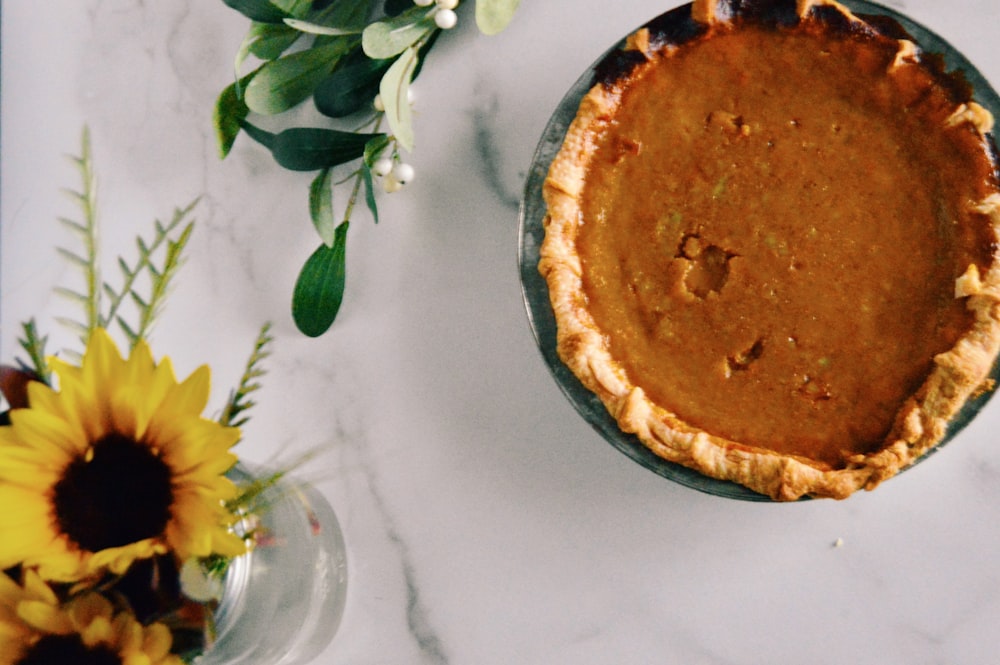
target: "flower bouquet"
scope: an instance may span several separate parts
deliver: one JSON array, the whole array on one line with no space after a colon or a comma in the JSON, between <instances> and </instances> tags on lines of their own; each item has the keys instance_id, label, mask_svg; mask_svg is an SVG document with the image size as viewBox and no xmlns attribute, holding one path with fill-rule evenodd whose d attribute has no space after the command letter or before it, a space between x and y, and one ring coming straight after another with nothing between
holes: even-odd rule
<instances>
[{"instance_id":1,"label":"flower bouquet","mask_svg":"<svg viewBox=\"0 0 1000 665\"><path fill-rule=\"evenodd\" d=\"M169 357L156 361L146 336L160 308L194 225L187 220L192 206L177 211L169 224L157 223L152 241L137 240L139 259L119 262L124 284L118 289L100 279L90 150L86 135L79 164L84 186L75 196L81 205L83 221L63 221L82 238L83 251L60 250L84 272L84 289L61 291L83 306L83 320L73 323L83 345L82 354L48 355L34 320L24 324L21 344L29 360L0 369L0 388L9 408L0 419L0 665L35 665L61 663L154 665L192 662L238 662L249 650L274 663L291 650L290 641L313 639L301 633L305 615L325 621L324 641L311 643L303 657L311 657L331 636L343 604L343 546L334 514L314 490L293 484L284 472L250 473L233 454L271 338L266 325L261 329L242 378L217 420L203 416L209 397L210 368L203 366L178 382ZM295 586L285 574L293 567L298 575L318 560L315 573L328 576L323 597L282 598L274 588ZM258 628L280 614L297 624L269 633ZM114 327L127 339L128 351L122 354L112 337ZM126 322L126 304L135 308L135 321ZM263 557L265 565L254 567L254 557Z\"/></svg>"}]
</instances>

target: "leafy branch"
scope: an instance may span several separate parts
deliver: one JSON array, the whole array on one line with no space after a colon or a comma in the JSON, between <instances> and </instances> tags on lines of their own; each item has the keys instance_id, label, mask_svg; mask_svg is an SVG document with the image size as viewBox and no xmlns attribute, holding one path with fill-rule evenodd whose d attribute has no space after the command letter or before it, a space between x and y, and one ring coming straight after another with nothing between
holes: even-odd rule
<instances>
[{"instance_id":1,"label":"leafy branch","mask_svg":"<svg viewBox=\"0 0 1000 665\"><path fill-rule=\"evenodd\" d=\"M81 177L80 191L68 191L79 207L82 221L65 218L58 220L80 238L81 250L58 247L59 254L82 271L84 286L81 290L57 286L56 292L78 304L82 310L82 320L58 316L58 321L76 332L85 346L92 332L99 327L107 328L113 323L117 324L133 346L147 335L161 310L176 272L183 261L183 253L194 227L194 221L187 221L197 201L175 211L169 223L155 220L152 240L136 237L138 256L131 264L119 256L118 266L122 276L122 285L117 288L101 279L97 196L89 131L84 128L80 156L73 158ZM43 369L44 363L37 337L27 327L23 343L37 369ZM136 321L130 324L120 312L127 302L134 306ZM147 289L141 293L140 285Z\"/></svg>"},{"instance_id":2,"label":"leafy branch","mask_svg":"<svg viewBox=\"0 0 1000 665\"><path fill-rule=\"evenodd\" d=\"M28 355L30 363L25 368L45 383L49 383L50 372L46 358L45 348L48 340L48 336L39 336L34 318L22 324L23 337L19 338L19 344Z\"/></svg>"},{"instance_id":3,"label":"leafy branch","mask_svg":"<svg viewBox=\"0 0 1000 665\"><path fill-rule=\"evenodd\" d=\"M154 238L148 243L140 237L136 238L138 257L132 266L123 259L119 257L118 264L124 282L117 291L105 281L102 288L109 299L109 308L107 314L101 317L100 326L107 327L113 321L117 323L129 340L131 346L147 335L160 312L167 295L169 286L177 270L182 263L183 251L194 228L194 222L188 222L181 227L190 214L197 201L182 209L175 209L171 221L165 224L158 220L154 222ZM127 297L137 308L138 323L132 326L118 313ZM149 294L144 297L137 291L136 284L139 277L144 274L149 276ZM164 246L163 256L159 265L155 262L155 253ZM180 233L175 238L170 235L180 227Z\"/></svg>"},{"instance_id":4,"label":"leafy branch","mask_svg":"<svg viewBox=\"0 0 1000 665\"><path fill-rule=\"evenodd\" d=\"M56 292L79 304L83 310L84 323L66 319L59 319L80 334L85 344L90 332L98 325L100 306L100 275L98 239L98 221L96 191L96 179L94 174L89 130L85 128L82 135L80 155L72 159L80 175L81 183L80 190L64 190L79 206L82 222L65 217L59 217L60 223L79 237L83 247L80 253L63 248L57 249L61 256L82 271L84 279L84 288L82 292L63 287L57 287Z\"/></svg>"},{"instance_id":5,"label":"leafy branch","mask_svg":"<svg viewBox=\"0 0 1000 665\"><path fill-rule=\"evenodd\" d=\"M236 54L234 81L220 93L212 114L221 158L227 157L241 132L268 150L279 165L289 170L318 172L309 185L309 214L321 242L302 267L293 291L292 314L299 331L317 337L330 328L339 310L346 285L346 238L355 204L361 192L374 221L378 222L376 182L389 194L411 181L414 172L401 155L414 149L410 87L442 32L455 26L460 0L223 0L252 23ZM291 127L270 133L250 120L254 115L276 117L310 100L330 124L322 127ZM480 31L488 36L504 30L521 0L475 0L475 19ZM352 179L351 194L339 217L334 205L333 188ZM348 178L335 182L334 169L350 168ZM252 56L261 64L244 74L243 67Z\"/></svg>"},{"instance_id":6,"label":"leafy branch","mask_svg":"<svg viewBox=\"0 0 1000 665\"><path fill-rule=\"evenodd\" d=\"M266 323L261 328L237 388L232 391L220 417L219 422L224 426L239 427L246 423L249 417L241 415L256 404L249 396L261 388L260 384L257 380L267 372L259 365L270 355L269 346L273 341L273 337L270 333L270 323Z\"/></svg>"}]
</instances>

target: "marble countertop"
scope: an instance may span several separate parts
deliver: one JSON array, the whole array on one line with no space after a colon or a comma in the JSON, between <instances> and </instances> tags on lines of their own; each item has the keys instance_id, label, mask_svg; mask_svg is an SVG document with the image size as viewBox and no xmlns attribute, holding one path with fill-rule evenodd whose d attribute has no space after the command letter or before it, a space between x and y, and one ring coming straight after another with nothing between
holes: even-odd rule
<instances>
[{"instance_id":1,"label":"marble countertop","mask_svg":"<svg viewBox=\"0 0 1000 665\"><path fill-rule=\"evenodd\" d=\"M106 255L114 257L154 220L200 196L188 258L152 339L157 353L172 356L181 377L206 361L213 367L213 405L219 409L239 375L260 324L272 320L277 341L240 452L249 461L283 460L320 445L328 449L306 472L334 506L349 550L349 590L342 624L318 663L460 665L662 663L694 665L986 663L1000 650L1000 527L1000 452L994 449L1000 406L995 400L946 450L881 487L845 500L779 505L733 501L699 493L659 477L618 453L581 419L554 382L533 340L522 300L517 262L518 204L536 142L562 95L597 56L629 31L677 3L648 0L525 0L509 30L490 38L479 36L467 11L435 50L417 84L415 181L402 192L382 197L380 223L360 214L349 231L347 299L331 332L313 340L295 330L288 307L296 273L316 244L305 199L310 175L285 171L244 135L224 162L216 154L210 114L216 96L231 79L233 58L249 22L216 0L2 1L0 359L15 357L20 323L34 315L56 344L71 338L54 320L68 305L52 292L72 274L54 250L67 239L57 219L75 211L60 191L78 182L66 155L77 153L85 124L93 141ZM996 0L894 0L887 3L951 41L997 86L1000 72L995 45L1000 6Z\"/></svg>"}]
</instances>

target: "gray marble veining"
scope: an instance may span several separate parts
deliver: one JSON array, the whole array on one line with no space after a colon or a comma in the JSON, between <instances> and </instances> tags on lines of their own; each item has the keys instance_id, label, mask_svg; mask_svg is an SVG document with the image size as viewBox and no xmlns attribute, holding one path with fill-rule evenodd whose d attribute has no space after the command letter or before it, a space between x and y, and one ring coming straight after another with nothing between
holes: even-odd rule
<instances>
[{"instance_id":1,"label":"gray marble veining","mask_svg":"<svg viewBox=\"0 0 1000 665\"><path fill-rule=\"evenodd\" d=\"M128 251L135 233L199 196L190 255L153 338L157 353L172 356L181 376L207 361L213 368L212 408L220 408L263 321L274 322L275 350L241 452L249 461L290 458L317 445L325 450L306 471L331 502L344 529L350 578L346 612L335 639L316 662L325 665L580 665L678 663L687 665L988 663L1000 649L1000 578L992 558L1000 548L1000 458L995 443L1000 426L1000 403L992 403L954 443L914 470L851 500L787 506L755 505L707 496L668 482L622 456L581 420L552 380L527 325L517 266L517 210L533 152L554 107L595 58L632 29L673 5L651 0L525 0L509 30L490 39L477 36L467 11L418 80L414 183L382 199L379 224L360 215L349 232L347 297L335 328L321 339L304 339L292 326L289 303L297 269L318 243L307 214L308 174L285 173L259 146L241 136L225 161L216 156L210 116L216 95L233 78L233 59L248 23L220 1L59 0L42 5L28 0L3 0L0 101L0 360L15 356L20 322L34 315L52 331L54 348L69 338L53 321L66 304L50 294L68 276L53 250L63 239L57 218L73 211L58 191L77 183L64 155L76 153L84 124L92 131L107 257ZM1000 85L994 42L1000 11L997 0L888 2L943 35Z\"/></svg>"}]
</instances>

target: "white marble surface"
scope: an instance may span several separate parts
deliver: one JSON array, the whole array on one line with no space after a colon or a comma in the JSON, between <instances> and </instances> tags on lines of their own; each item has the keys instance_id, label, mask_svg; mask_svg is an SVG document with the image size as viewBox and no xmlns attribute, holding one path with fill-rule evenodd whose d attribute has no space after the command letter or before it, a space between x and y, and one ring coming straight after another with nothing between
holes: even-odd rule
<instances>
[{"instance_id":1,"label":"white marble surface","mask_svg":"<svg viewBox=\"0 0 1000 665\"><path fill-rule=\"evenodd\" d=\"M77 152L83 125L93 132L107 258L126 251L133 235L199 195L198 225L171 301L153 337L157 354L172 355L182 376L204 361L212 364L216 409L236 380L260 323L272 320L277 338L264 387L241 446L243 456L257 462L327 444L331 450L309 470L340 516L348 548L350 588L342 626L319 663L459 665L661 663L694 665L987 663L1000 651L1000 528L1000 453L995 446L1000 404L994 401L958 439L933 459L877 489L842 502L819 501L793 505L750 504L703 495L658 477L617 453L580 419L551 379L532 338L523 308L517 269L517 204L536 141L563 92L600 53L625 33L676 3L650 0L525 0L509 31L490 39L477 35L468 12L434 52L418 83L416 181L402 193L383 198L379 225L360 214L350 230L347 298L333 330L319 339L305 339L292 326L289 304L295 274L316 243L305 206L309 175L285 172L245 136L225 162L216 157L210 119L215 94L230 81L232 61L248 23L218 0L4 0L2 4L2 209L2 305L0 359L15 357L20 322L34 315L57 343L70 338L53 320L70 306L50 293L72 277L53 249L68 239L55 219L76 212L59 190L78 183L65 155ZM995 46L1000 13L998 0L896 0L890 3L956 44L997 86L1000 68Z\"/></svg>"}]
</instances>

